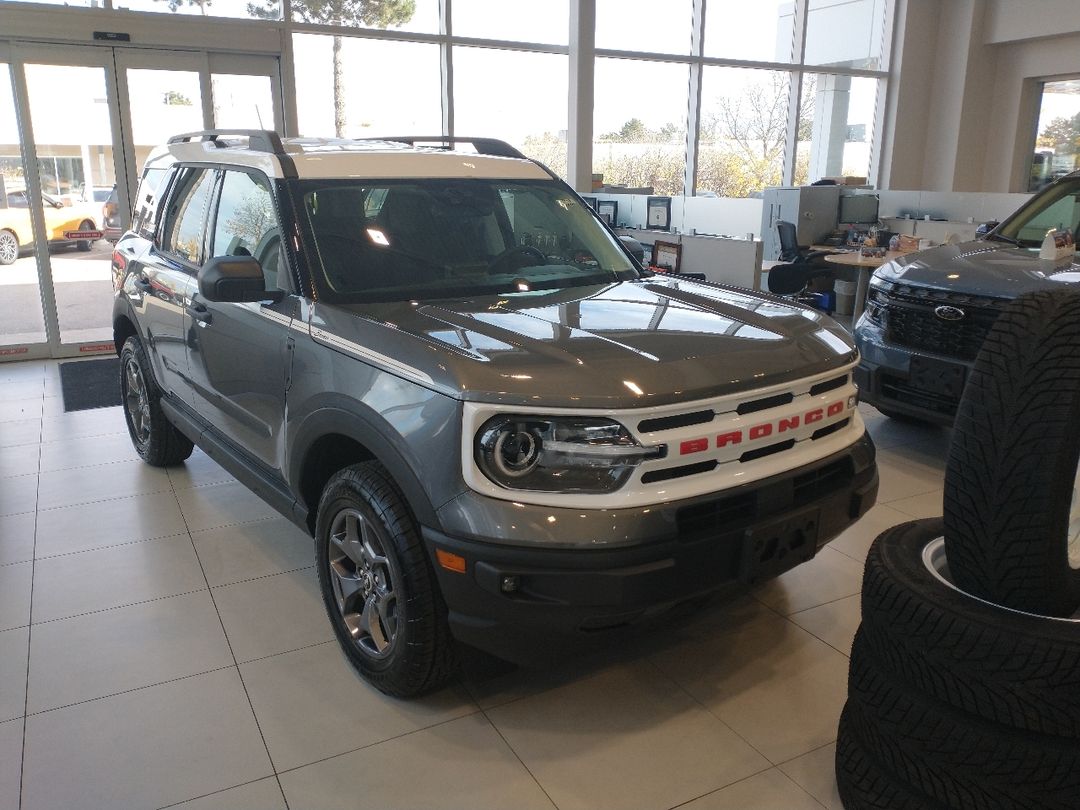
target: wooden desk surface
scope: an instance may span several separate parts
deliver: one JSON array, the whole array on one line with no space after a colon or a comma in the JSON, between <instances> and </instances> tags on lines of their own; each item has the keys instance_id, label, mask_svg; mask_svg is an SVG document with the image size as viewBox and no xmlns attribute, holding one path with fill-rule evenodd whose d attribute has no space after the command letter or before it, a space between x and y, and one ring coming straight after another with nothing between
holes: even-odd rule
<instances>
[{"instance_id":1,"label":"wooden desk surface","mask_svg":"<svg viewBox=\"0 0 1080 810\"><path fill-rule=\"evenodd\" d=\"M838 253L825 256L825 261L840 265L868 268L876 268L907 253L900 251L887 251L884 257L863 257L857 250L846 253Z\"/></svg>"}]
</instances>

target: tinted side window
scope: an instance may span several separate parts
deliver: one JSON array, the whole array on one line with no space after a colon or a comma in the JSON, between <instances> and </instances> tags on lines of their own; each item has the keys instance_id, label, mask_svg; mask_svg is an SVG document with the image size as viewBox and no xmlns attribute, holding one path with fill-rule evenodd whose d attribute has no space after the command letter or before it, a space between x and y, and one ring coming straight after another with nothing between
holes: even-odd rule
<instances>
[{"instance_id":1,"label":"tinted side window","mask_svg":"<svg viewBox=\"0 0 1080 810\"><path fill-rule=\"evenodd\" d=\"M280 232L269 182L264 175L236 171L226 171L221 189L210 256L252 256L259 261L263 269L267 289L276 289L280 251Z\"/></svg>"},{"instance_id":2,"label":"tinted side window","mask_svg":"<svg viewBox=\"0 0 1080 810\"><path fill-rule=\"evenodd\" d=\"M174 185L174 190L170 197L165 217L162 238L162 248L192 263L198 264L207 204L215 175L213 170L187 167L180 170Z\"/></svg>"},{"instance_id":3,"label":"tinted side window","mask_svg":"<svg viewBox=\"0 0 1080 810\"><path fill-rule=\"evenodd\" d=\"M133 204L132 228L141 236L152 240L157 222L157 205L160 195L164 190L164 183L169 174L169 170L164 168L149 168L145 170ZM107 200L113 203L118 201L115 187Z\"/></svg>"}]
</instances>

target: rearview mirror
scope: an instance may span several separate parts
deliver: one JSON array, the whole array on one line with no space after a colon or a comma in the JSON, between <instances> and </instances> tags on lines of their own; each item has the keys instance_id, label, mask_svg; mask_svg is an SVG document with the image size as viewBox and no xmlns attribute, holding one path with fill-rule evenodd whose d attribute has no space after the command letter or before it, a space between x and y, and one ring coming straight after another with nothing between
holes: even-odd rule
<instances>
[{"instance_id":1,"label":"rearview mirror","mask_svg":"<svg viewBox=\"0 0 1080 810\"><path fill-rule=\"evenodd\" d=\"M280 299L281 291L268 292L265 287L265 281L260 263L252 256L222 256L210 259L199 270L197 276L199 292L204 299L215 302L254 302Z\"/></svg>"}]
</instances>

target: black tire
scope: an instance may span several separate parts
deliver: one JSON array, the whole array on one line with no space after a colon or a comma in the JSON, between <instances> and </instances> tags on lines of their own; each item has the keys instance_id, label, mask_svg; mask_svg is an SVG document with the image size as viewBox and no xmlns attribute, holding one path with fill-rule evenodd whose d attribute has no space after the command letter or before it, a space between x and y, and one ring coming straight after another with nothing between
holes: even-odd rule
<instances>
[{"instance_id":1,"label":"black tire","mask_svg":"<svg viewBox=\"0 0 1080 810\"><path fill-rule=\"evenodd\" d=\"M932 573L922 559L924 549L942 534L941 518L904 523L881 534L867 555L862 593L862 634L874 658L914 689L984 719L1019 729L1063 737L1080 745L1080 622L1045 618L997 608L951 588Z\"/></svg>"},{"instance_id":2,"label":"black tire","mask_svg":"<svg viewBox=\"0 0 1080 810\"><path fill-rule=\"evenodd\" d=\"M0 265L6 266L12 264L18 259L19 253L19 244L17 236L12 231L5 229L0 229Z\"/></svg>"},{"instance_id":3,"label":"black tire","mask_svg":"<svg viewBox=\"0 0 1080 810\"><path fill-rule=\"evenodd\" d=\"M961 398L947 464L944 493L946 543L954 582L967 592L997 604L1042 615L1069 616L1080 606L1080 539L1074 545L1073 563L1069 555L1070 516L1080 453L1080 292L1065 290L1022 294L1003 311L982 346Z\"/></svg>"},{"instance_id":4,"label":"black tire","mask_svg":"<svg viewBox=\"0 0 1080 810\"><path fill-rule=\"evenodd\" d=\"M161 392L153 376L152 366L137 336L127 338L121 352L121 367L120 380L121 400L129 433L134 447L142 459L151 466L162 467L180 464L191 455L194 445L188 438L169 422L160 406ZM142 385L142 398L139 390Z\"/></svg>"},{"instance_id":5,"label":"black tire","mask_svg":"<svg viewBox=\"0 0 1080 810\"><path fill-rule=\"evenodd\" d=\"M851 711L846 705L840 719L836 749L835 772L839 795L845 810L945 810L942 805L915 791L886 770L867 753L851 727Z\"/></svg>"},{"instance_id":6,"label":"black tire","mask_svg":"<svg viewBox=\"0 0 1080 810\"><path fill-rule=\"evenodd\" d=\"M92 240L78 240L76 244L77 250L81 252L90 252L92 245ZM85 219L79 226L79 230L83 231L88 230L93 230L95 226L93 222Z\"/></svg>"},{"instance_id":7,"label":"black tire","mask_svg":"<svg viewBox=\"0 0 1080 810\"><path fill-rule=\"evenodd\" d=\"M456 656L446 617L446 608L412 514L400 490L382 465L372 460L340 470L327 483L319 503L315 538L317 567L325 608L337 637L347 657L365 679L385 694L404 698L428 692L446 683L456 672ZM349 535L370 541L358 545Z\"/></svg>"},{"instance_id":8,"label":"black tire","mask_svg":"<svg viewBox=\"0 0 1080 810\"><path fill-rule=\"evenodd\" d=\"M859 631L852 649L848 705L852 730L868 754L904 784L955 810L1076 810L1080 802L1080 745L1050 736L1016 730L963 713L938 700L921 695L898 681L868 649Z\"/></svg>"}]
</instances>

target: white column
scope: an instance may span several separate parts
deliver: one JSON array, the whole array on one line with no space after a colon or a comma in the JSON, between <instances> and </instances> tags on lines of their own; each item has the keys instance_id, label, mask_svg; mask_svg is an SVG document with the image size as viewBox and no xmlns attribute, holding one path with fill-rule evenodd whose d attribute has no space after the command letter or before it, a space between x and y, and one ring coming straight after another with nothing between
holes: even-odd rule
<instances>
[{"instance_id":1,"label":"white column","mask_svg":"<svg viewBox=\"0 0 1080 810\"><path fill-rule=\"evenodd\" d=\"M847 125L850 96L851 77L831 74L819 75L816 95L809 172L809 178L813 180L826 176L839 176L843 170L844 148L847 136Z\"/></svg>"},{"instance_id":2,"label":"white column","mask_svg":"<svg viewBox=\"0 0 1080 810\"><path fill-rule=\"evenodd\" d=\"M589 193L592 189L592 161L594 82L595 29L596 13L595 0L570 0L569 61L568 162L567 180L578 192Z\"/></svg>"}]
</instances>

